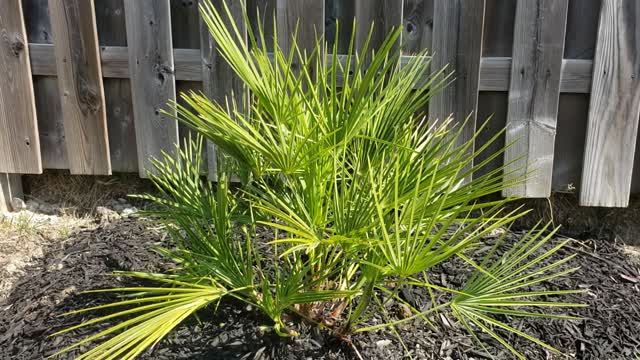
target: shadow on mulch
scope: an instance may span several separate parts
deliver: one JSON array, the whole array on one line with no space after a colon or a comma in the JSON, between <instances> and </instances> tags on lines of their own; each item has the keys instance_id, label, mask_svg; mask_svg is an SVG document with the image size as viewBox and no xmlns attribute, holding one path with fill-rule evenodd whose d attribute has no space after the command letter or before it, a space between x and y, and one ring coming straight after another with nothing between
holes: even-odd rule
<instances>
[{"instance_id":1,"label":"shadow on mulch","mask_svg":"<svg viewBox=\"0 0 640 360\"><path fill-rule=\"evenodd\" d=\"M87 314L59 317L65 312L115 300L108 295L80 294L83 290L131 285L137 285L128 279L106 275L114 270L132 270L158 272L168 270L172 265L149 250L150 246L163 244L163 235L141 221L124 218L96 229L75 234L64 243L55 245L45 250L45 256L37 261L15 285L6 301L0 305L0 359L40 359L95 332L97 328L82 329L64 336L48 337L53 332L87 320L99 314ZM623 253L621 247L611 242L588 240L572 242L559 256L574 252L578 254L569 266L581 266L580 270L551 284L541 284L545 288L563 289L582 288L589 291L565 299L569 301L589 303L589 307L570 310L570 314L584 317L582 321L553 321L510 318L507 322L563 351L566 355L552 354L525 340L506 335L515 348L531 359L631 359L640 347L640 270ZM216 311L205 309L174 331L155 347L140 357L146 359L350 359L358 358L353 348L327 334L301 323L297 329L303 334L296 338L281 338L269 333L261 333L258 326L268 324L268 320L244 304L224 300ZM480 359L486 357L448 313L441 313L435 320L441 331L435 332L419 321L397 328L415 359ZM365 359L401 359L407 353L390 332L379 331L352 336L353 345ZM466 271L462 262L454 261L433 270L431 277L436 284L459 287ZM405 298L421 308L429 306L428 294L414 289L404 293ZM513 358L510 354L485 335L480 337L487 341L489 351L498 359ZM71 358L89 347L81 347L78 351L60 357ZM518 235L514 234L511 238L514 242Z\"/></svg>"}]
</instances>

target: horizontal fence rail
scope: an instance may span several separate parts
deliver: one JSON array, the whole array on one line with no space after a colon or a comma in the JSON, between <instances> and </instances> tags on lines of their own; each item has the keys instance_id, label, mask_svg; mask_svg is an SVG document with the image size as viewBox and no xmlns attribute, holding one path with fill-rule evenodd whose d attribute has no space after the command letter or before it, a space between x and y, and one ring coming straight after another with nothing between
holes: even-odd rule
<instances>
[{"instance_id":1,"label":"horizontal fence rail","mask_svg":"<svg viewBox=\"0 0 640 360\"><path fill-rule=\"evenodd\" d=\"M484 57L480 59L479 91L509 91L511 63L511 57ZM589 93L591 89L591 84L593 60L563 59L562 66L560 88L560 93ZM194 49L173 49L175 80L203 82L202 65L200 50ZM101 61L103 76L107 78L129 78L128 53L128 47L110 46L100 48ZM32 71L34 75L51 76L57 76L53 46L48 44L29 44ZM404 55L401 59L401 63L408 63L413 56ZM341 55L337 57L343 61L347 56ZM331 64L331 57L326 60Z\"/></svg>"},{"instance_id":2,"label":"horizontal fence rail","mask_svg":"<svg viewBox=\"0 0 640 360\"><path fill-rule=\"evenodd\" d=\"M579 192L581 205L627 207L631 193L640 193L640 160L634 159L640 112L639 2L635 0L322 0L233 0L229 9L239 30L246 35L243 7L254 30L259 18L267 34L263 48L272 49L273 18L278 20L279 46L287 50L291 39L281 34L292 34L297 25L297 42L303 47L313 47L316 33L322 33L331 47L335 38L339 52L345 53L351 36L346 30L335 37L336 29L356 19L355 45L362 45L373 22L372 42L378 45L389 30L402 25L402 64L406 64L423 49L433 49L423 61L432 61L433 72L446 65L456 80L430 103L426 114L433 119L452 115L458 122L468 118L461 140L468 139L490 117L488 125L476 140L476 148L506 126L507 132L499 144L516 142L500 161L493 161L485 171L508 162L533 175L526 182L505 191L505 196L548 197L554 191ZM150 169L149 158L174 149L174 145L191 132L163 113L168 101L179 99L178 93L189 90L201 91L218 102L230 93L241 94L242 84L217 52L216 45L198 13L198 1L167 0L7 0L0 3L0 43L0 68L7 78L0 83L0 173L15 174L41 173L43 169L67 169L72 174L109 174L113 172L138 172L143 178ZM215 147L208 143L208 175L215 179ZM224 0L212 0L212 5L220 9Z\"/></svg>"}]
</instances>

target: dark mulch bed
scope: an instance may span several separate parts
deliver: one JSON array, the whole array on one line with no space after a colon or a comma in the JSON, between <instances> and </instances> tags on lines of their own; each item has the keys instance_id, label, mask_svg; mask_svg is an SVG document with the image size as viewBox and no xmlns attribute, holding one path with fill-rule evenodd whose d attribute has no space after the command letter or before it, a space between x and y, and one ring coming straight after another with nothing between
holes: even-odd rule
<instances>
[{"instance_id":1,"label":"dark mulch bed","mask_svg":"<svg viewBox=\"0 0 640 360\"><path fill-rule=\"evenodd\" d=\"M27 271L28 275L16 284L5 303L0 304L0 359L40 359L94 332L95 328L75 332L71 335L56 337L46 336L53 332L89 319L87 315L59 317L64 312L113 300L108 295L80 294L81 290L129 285L131 280L105 275L114 270L163 271L171 266L148 249L150 245L162 243L162 234L135 220L123 219L91 231L76 234L64 243L45 251L46 255ZM543 286L551 288L584 288L589 292L571 297L569 301L586 302L590 307L571 310L571 314L585 317L580 322L510 319L512 325L564 351L569 358L588 359L631 359L640 347L640 272L618 245L601 241L574 241L563 253L578 252L571 266L583 266L580 270L563 279ZM153 359L356 359L355 347L365 359L401 359L407 353L391 332L382 331L360 334L351 338L352 346L304 324L297 325L302 336L290 339L259 332L259 326L269 322L249 307L235 302L223 302L215 314L209 308L201 312L198 320L192 318L141 358ZM397 328L415 359L481 359L486 357L448 313L442 313L434 320L441 330L436 333L419 321ZM460 263L455 262L436 269L432 277L436 282L457 286L462 279ZM560 359L565 357L552 354L522 339L509 337L516 348L531 359ZM422 291L406 290L403 296L418 306L428 306L428 297ZM488 341L491 353L499 359L511 358L510 354L485 336L480 337ZM73 354L61 357L71 358Z\"/></svg>"}]
</instances>

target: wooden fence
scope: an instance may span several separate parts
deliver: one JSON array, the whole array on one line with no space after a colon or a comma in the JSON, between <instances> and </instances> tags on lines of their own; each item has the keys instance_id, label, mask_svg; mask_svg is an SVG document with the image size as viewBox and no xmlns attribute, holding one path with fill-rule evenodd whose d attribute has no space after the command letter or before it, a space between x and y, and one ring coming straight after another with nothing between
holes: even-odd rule
<instances>
[{"instance_id":1,"label":"wooden fence","mask_svg":"<svg viewBox=\"0 0 640 360\"><path fill-rule=\"evenodd\" d=\"M433 48L435 69L448 63L457 80L430 103L429 116L438 119L452 114L458 120L474 114L463 135L468 138L492 114L489 125L478 141L484 141L506 125L506 136L496 146L519 139L502 161L508 162L524 155L514 166L524 166L524 171L537 169L534 178L505 193L530 197L548 197L552 191L579 191L581 205L627 207L631 192L640 192L640 160L634 163L640 106L640 1L629 0L232 0L232 11L242 32L241 3L246 3L251 23L256 21L256 12L261 13L267 30L272 28L272 13L276 14L280 34L290 33L299 19L298 43L312 45L315 31L323 32L332 43L337 23L348 24L356 17L356 44L362 43L372 21L375 25L374 42L379 42L390 27L403 25L403 56L409 56L424 48ZM215 100L241 86L215 51L215 45L200 21L195 0L1 0L0 5L0 167L0 173L19 174L41 173L43 169L68 169L71 174L104 174L143 171L149 166L148 158L172 147L188 132L159 111L182 90L201 89ZM350 34L344 31L338 39L338 48L344 50ZM281 36L281 46L287 48L289 39ZM213 0L218 7L222 0Z\"/></svg>"}]
</instances>

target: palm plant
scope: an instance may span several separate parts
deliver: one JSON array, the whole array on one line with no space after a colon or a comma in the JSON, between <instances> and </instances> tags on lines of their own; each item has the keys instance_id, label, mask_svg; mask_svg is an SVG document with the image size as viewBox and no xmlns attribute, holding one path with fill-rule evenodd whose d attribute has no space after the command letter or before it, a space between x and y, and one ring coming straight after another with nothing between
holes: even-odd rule
<instances>
[{"instance_id":1,"label":"palm plant","mask_svg":"<svg viewBox=\"0 0 640 360\"><path fill-rule=\"evenodd\" d=\"M546 297L573 293L577 291L535 291L531 286L571 272L563 267L570 257L545 266L538 266L562 247L544 248L555 231L547 225L532 230L510 249L502 254L499 240L485 257L477 260L475 250L498 228L506 227L527 212L520 208L505 212L505 205L513 199L488 200L488 196L514 184L503 181L503 167L475 176L476 172L505 150L478 159L500 135L471 152L475 137L462 145L456 141L462 131L449 119L429 122L422 112L431 97L450 81L444 69L432 73L427 52L420 53L405 64L400 64L399 30L391 32L378 48L354 48L353 36L347 54L339 57L336 46L329 50L320 38L311 52L301 49L294 40L287 52L276 45L271 54L256 44L265 43L263 29L258 26L258 40L249 32L249 44L244 43L226 5L221 11L205 1L199 9L225 60L245 84L251 100L246 104L235 104L233 95L225 104L214 103L199 93L181 94L185 105L173 103L178 119L201 135L177 148L177 156L154 160L155 171L149 175L159 192L139 196L158 205L145 213L165 225L173 246L157 250L177 263L171 274L120 273L158 282L160 286L96 290L102 292L130 292L132 296L115 303L79 310L72 313L124 306L128 308L61 331L55 335L118 317L126 320L57 353L62 353L106 335L112 336L78 358L133 358L163 338L172 329L193 313L229 297L251 304L272 319L268 327L281 336L298 335L282 318L290 312L343 338L358 332L390 328L419 317L432 327L431 315L439 311L450 310L477 340L476 331L485 331L519 357L523 357L498 333L508 331L555 351L552 347L504 323L500 315L572 319L568 316L541 312L539 308L581 305L549 301ZM438 264L460 258L476 271L459 290L430 283L429 272ZM215 186L201 176L203 138L216 144L218 151L218 182ZM431 295L432 305L420 310L399 296L400 287L423 287ZM395 301L409 306L414 316L394 321L385 311L384 301ZM386 323L372 324L369 319L377 311L389 319ZM229 187L229 174L239 175L239 189ZM291 65L294 61L301 65L294 70Z\"/></svg>"}]
</instances>

